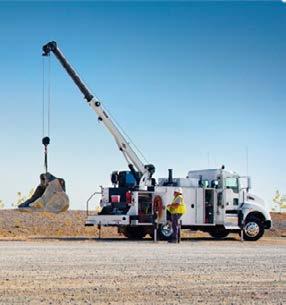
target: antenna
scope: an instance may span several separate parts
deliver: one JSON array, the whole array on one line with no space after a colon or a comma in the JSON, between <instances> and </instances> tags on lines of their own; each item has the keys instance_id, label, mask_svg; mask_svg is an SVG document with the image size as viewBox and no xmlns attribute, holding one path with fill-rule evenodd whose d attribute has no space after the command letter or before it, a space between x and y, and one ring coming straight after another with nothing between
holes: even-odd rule
<instances>
[{"instance_id":1,"label":"antenna","mask_svg":"<svg viewBox=\"0 0 286 305\"><path fill-rule=\"evenodd\" d=\"M246 146L246 152L245 150L246 156L246 176L248 176L249 166L249 155L248 146Z\"/></svg>"}]
</instances>

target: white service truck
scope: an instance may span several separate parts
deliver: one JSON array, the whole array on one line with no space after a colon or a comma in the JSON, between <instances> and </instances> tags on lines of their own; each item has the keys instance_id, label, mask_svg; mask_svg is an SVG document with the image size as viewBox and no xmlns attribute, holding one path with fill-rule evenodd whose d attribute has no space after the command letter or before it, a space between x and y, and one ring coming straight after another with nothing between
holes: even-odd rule
<instances>
[{"instance_id":1,"label":"white service truck","mask_svg":"<svg viewBox=\"0 0 286 305\"><path fill-rule=\"evenodd\" d=\"M183 191L183 196L188 210L182 217L182 229L200 230L208 233L215 238L224 238L230 233L243 233L243 239L253 241L257 240L264 234L264 230L271 228L271 218L263 200L249 192L250 186L250 177L240 177L237 173L222 169L190 170L185 178L172 178L171 170L169 170L169 178L160 178L152 190L137 190L130 186L120 182L112 187L103 188L102 192L101 205L103 209L99 216L87 216L86 225L115 226L127 237L133 239L139 239L148 234L153 235L154 229L154 220L158 225L159 238L168 239L172 233L172 229L168 221L168 213L165 207L172 202L174 189L179 186ZM117 198L114 203L113 197Z\"/></svg>"},{"instance_id":2,"label":"white service truck","mask_svg":"<svg viewBox=\"0 0 286 305\"><path fill-rule=\"evenodd\" d=\"M243 238L252 241L258 240L264 234L264 230L271 228L271 217L263 200L249 192L251 187L250 178L241 176L234 172L227 170L223 166L219 169L190 170L185 178L173 178L173 171L169 169L168 178L161 178L157 181L152 177L156 168L151 164L145 165L140 159L122 133L102 106L101 102L92 95L73 68L68 62L54 40L43 46L43 56L48 56L52 51L69 75L83 94L89 105L96 113L99 119L110 132L128 164L129 170L121 171L114 171L111 175L112 186L102 188L100 203L102 210L96 215L87 215L85 226L117 226L119 232L131 239L141 239L148 234L152 236L156 231L160 239L168 239L172 233L172 229L168 220L169 216L166 207L173 199L173 195L175 187L181 187L187 208L186 214L182 216L182 229L200 230L208 233L215 238L225 238L230 232L239 233L243 232Z\"/></svg>"}]
</instances>

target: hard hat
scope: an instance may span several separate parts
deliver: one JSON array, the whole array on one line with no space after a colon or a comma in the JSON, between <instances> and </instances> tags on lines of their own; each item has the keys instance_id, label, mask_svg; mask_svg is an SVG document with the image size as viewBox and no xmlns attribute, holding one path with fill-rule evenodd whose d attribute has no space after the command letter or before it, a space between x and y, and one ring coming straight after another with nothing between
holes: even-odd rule
<instances>
[{"instance_id":1,"label":"hard hat","mask_svg":"<svg viewBox=\"0 0 286 305\"><path fill-rule=\"evenodd\" d=\"M174 187L174 192L182 194L182 188L180 187L176 187L175 189Z\"/></svg>"}]
</instances>

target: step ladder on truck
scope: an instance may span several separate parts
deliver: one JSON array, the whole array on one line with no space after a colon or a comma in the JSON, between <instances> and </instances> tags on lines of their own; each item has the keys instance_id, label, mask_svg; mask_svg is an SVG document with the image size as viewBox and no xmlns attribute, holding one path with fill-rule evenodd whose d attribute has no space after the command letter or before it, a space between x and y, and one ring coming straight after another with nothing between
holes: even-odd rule
<instances>
[{"instance_id":1,"label":"step ladder on truck","mask_svg":"<svg viewBox=\"0 0 286 305\"><path fill-rule=\"evenodd\" d=\"M119 232L131 239L142 239L148 234L154 236L154 227L158 228L157 232L160 239L168 239L172 233L172 229L168 220L168 213L166 207L173 199L173 192L176 187L181 187L187 208L187 212L181 218L182 229L200 230L208 233L215 238L224 238L230 233L240 233L245 240L255 241L263 236L265 229L271 228L271 218L264 201L254 194L250 193L251 181L249 177L241 176L235 172L227 170L224 166L218 169L189 170L186 178L173 178L173 173L170 169L167 178L159 178L157 182L153 177L155 170L154 165L142 162L122 133L103 107L101 103L89 90L69 63L55 42L50 42L43 46L43 56L48 56L53 53L84 96L89 106L96 112L99 121L103 123L114 139L117 145L127 162L129 170L115 171L111 174L111 186L102 188L100 203L102 210L96 216L88 213L85 226L110 226L117 227Z\"/></svg>"}]
</instances>

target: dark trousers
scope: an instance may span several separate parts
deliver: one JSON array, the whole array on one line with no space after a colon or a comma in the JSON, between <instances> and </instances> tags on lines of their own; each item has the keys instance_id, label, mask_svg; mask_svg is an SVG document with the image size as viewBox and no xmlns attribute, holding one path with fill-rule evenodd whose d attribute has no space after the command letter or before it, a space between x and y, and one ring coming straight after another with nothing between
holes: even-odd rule
<instances>
[{"instance_id":1,"label":"dark trousers","mask_svg":"<svg viewBox=\"0 0 286 305\"><path fill-rule=\"evenodd\" d=\"M179 219L181 218L182 214L171 214L171 218L172 224L173 233L171 237L172 240L177 241L178 241L179 237Z\"/></svg>"}]
</instances>

